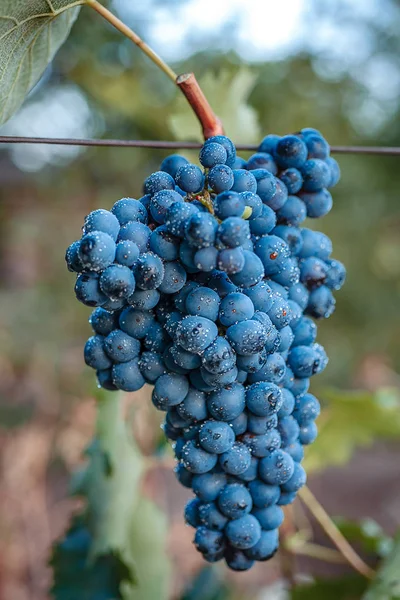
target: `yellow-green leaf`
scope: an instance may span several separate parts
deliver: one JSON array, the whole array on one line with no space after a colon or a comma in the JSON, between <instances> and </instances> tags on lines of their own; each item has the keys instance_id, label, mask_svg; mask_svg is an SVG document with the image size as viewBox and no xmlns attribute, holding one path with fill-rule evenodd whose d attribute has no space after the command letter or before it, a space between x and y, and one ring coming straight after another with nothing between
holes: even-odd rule
<instances>
[{"instance_id":1,"label":"yellow-green leaf","mask_svg":"<svg viewBox=\"0 0 400 600\"><path fill-rule=\"evenodd\" d=\"M327 402L318 422L319 434L317 440L307 448L305 458L305 467L308 472L320 470L332 465L342 465L348 461L357 447L367 446L379 439L389 439L397 438L400 434L400 398L397 390L385 389L376 393L362 392L326 391L322 399Z\"/></svg>"},{"instance_id":2,"label":"yellow-green leaf","mask_svg":"<svg viewBox=\"0 0 400 600\"><path fill-rule=\"evenodd\" d=\"M9 119L18 109L31 89L35 85L54 56L67 37L79 11L79 5L83 4L85 0L0 0L0 125Z\"/></svg>"}]
</instances>

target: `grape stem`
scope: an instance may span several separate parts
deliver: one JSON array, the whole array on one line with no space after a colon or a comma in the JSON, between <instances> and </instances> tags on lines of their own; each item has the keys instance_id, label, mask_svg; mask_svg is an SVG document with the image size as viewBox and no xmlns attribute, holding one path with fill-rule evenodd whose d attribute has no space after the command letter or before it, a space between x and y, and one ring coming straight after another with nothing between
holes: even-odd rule
<instances>
[{"instance_id":1,"label":"grape stem","mask_svg":"<svg viewBox=\"0 0 400 600\"><path fill-rule=\"evenodd\" d=\"M368 579L372 579L375 573L362 559L355 551L334 523L325 510L307 486L297 492L302 501L314 517L318 522L340 552L350 565L357 571Z\"/></svg>"},{"instance_id":2,"label":"grape stem","mask_svg":"<svg viewBox=\"0 0 400 600\"><path fill-rule=\"evenodd\" d=\"M113 26L141 49L181 90L198 119L202 128L204 139L223 133L222 123L213 111L198 83L193 73L186 73L178 76L167 63L164 62L161 57L140 38L135 32L112 13L97 0L85 0L86 5L92 8Z\"/></svg>"}]
</instances>

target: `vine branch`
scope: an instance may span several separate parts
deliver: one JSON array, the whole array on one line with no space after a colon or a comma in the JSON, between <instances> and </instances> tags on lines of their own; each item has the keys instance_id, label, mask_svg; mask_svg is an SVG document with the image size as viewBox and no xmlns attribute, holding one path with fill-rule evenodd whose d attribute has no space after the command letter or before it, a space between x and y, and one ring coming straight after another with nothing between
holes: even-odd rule
<instances>
[{"instance_id":1,"label":"vine branch","mask_svg":"<svg viewBox=\"0 0 400 600\"><path fill-rule=\"evenodd\" d=\"M151 48L129 27L99 2L96 0L86 0L86 4L92 8L97 12L113 26L140 48L175 84L178 75L161 59L155 51Z\"/></svg>"},{"instance_id":2,"label":"vine branch","mask_svg":"<svg viewBox=\"0 0 400 600\"><path fill-rule=\"evenodd\" d=\"M222 134L223 130L221 122L215 114L200 87L193 73L187 73L178 76L166 62L151 48L129 27L105 7L97 0L85 0L86 5L92 8L113 26L136 45L180 88L201 124L204 138L207 139L215 135Z\"/></svg>"},{"instance_id":3,"label":"vine branch","mask_svg":"<svg viewBox=\"0 0 400 600\"><path fill-rule=\"evenodd\" d=\"M355 551L334 523L325 510L307 486L298 491L299 496L308 509L315 518L350 565L357 571L368 579L372 579L375 573L362 559Z\"/></svg>"}]
</instances>

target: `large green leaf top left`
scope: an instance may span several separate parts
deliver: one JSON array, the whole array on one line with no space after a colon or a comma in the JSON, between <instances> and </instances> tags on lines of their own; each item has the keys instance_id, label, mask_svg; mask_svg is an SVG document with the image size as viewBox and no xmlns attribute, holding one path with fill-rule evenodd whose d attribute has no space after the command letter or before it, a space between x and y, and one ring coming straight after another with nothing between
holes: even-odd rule
<instances>
[{"instance_id":1,"label":"large green leaf top left","mask_svg":"<svg viewBox=\"0 0 400 600\"><path fill-rule=\"evenodd\" d=\"M40 78L45 69L67 37L80 9L79 5L84 4L84 0L0 0L0 125L9 119L21 105L28 93Z\"/></svg>"}]
</instances>

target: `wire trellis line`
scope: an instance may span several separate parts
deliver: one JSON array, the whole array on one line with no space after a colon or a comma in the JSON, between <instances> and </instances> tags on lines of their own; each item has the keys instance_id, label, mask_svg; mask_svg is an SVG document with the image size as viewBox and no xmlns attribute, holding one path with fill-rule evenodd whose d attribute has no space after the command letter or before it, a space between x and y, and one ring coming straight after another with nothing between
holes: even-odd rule
<instances>
[{"instance_id":1,"label":"wire trellis line","mask_svg":"<svg viewBox=\"0 0 400 600\"><path fill-rule=\"evenodd\" d=\"M13 136L0 136L0 144L39 144L98 147L147 148L171 150L182 149L199 149L203 144L199 142L179 141L143 140L101 139L58 138L35 137ZM347 154L360 154L383 155L400 156L400 147L370 146L331 146L332 153ZM249 144L237 144L236 147L238 151L257 151L258 146Z\"/></svg>"}]
</instances>

